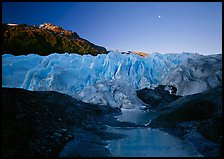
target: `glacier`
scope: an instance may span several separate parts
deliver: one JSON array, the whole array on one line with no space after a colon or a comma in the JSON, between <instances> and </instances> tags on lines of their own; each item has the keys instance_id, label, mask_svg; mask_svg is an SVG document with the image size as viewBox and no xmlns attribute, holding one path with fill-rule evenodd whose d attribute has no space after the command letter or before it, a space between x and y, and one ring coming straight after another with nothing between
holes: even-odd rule
<instances>
[{"instance_id":1,"label":"glacier","mask_svg":"<svg viewBox=\"0 0 224 159\"><path fill-rule=\"evenodd\" d=\"M177 94L180 95L189 95L203 92L209 89L214 89L212 88L220 87L222 84L222 56L223 55L219 54L217 55L213 55L205 56L202 58L195 58L193 59L189 58L184 61L179 65L176 67L172 68L172 69L164 78L161 82L161 84L165 85L170 84L170 85L174 85L178 88L177 90Z\"/></svg>"},{"instance_id":2,"label":"glacier","mask_svg":"<svg viewBox=\"0 0 224 159\"><path fill-rule=\"evenodd\" d=\"M68 54L70 53L60 54L54 53L47 56L42 56L34 54L16 56L9 54L2 54L2 87L19 88L36 91L56 91L67 94L82 101L96 104L109 105L116 107L128 108L137 106L145 106L137 97L136 90L147 88L153 88L160 84L171 84L177 87L177 95L186 95L198 93L221 85L222 75L222 54L205 56L197 53L186 53L186 52L178 54L172 53L166 54L152 53L144 58L134 54L123 54L119 52L111 52L107 54L100 54L96 56L88 55Z\"/></svg>"},{"instance_id":3,"label":"glacier","mask_svg":"<svg viewBox=\"0 0 224 159\"><path fill-rule=\"evenodd\" d=\"M104 105L108 105L114 107L122 108L127 109L136 109L134 108L140 109L144 109L147 104L143 103L137 96L136 91L132 86L125 82L118 80L107 80L105 81L101 81L96 84L87 86L80 92L76 98L88 103Z\"/></svg>"}]
</instances>

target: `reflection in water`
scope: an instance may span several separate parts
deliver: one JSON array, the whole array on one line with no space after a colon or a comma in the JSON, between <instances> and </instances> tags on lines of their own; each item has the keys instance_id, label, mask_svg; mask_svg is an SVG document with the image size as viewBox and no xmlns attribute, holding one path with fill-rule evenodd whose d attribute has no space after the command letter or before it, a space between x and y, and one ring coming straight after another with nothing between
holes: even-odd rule
<instances>
[{"instance_id":1,"label":"reflection in water","mask_svg":"<svg viewBox=\"0 0 224 159\"><path fill-rule=\"evenodd\" d=\"M136 109L134 110L122 109L122 115L120 116L118 116L118 120L121 121L127 121L136 123L141 124L145 124L147 123L152 119L158 116L158 113L152 112L153 111L145 112L144 112L140 110L136 110Z\"/></svg>"},{"instance_id":2,"label":"reflection in water","mask_svg":"<svg viewBox=\"0 0 224 159\"><path fill-rule=\"evenodd\" d=\"M165 132L161 131L157 129L145 128L120 128L108 127L108 131L111 132L123 134L127 134L128 137L122 139L116 140L110 140L108 148L109 148L113 156L123 156L134 157L138 156L159 157L170 157L187 156L185 157L192 156L198 156L193 146L185 143L181 140ZM144 124L149 122L153 118L157 116L157 114L150 112L143 112L136 110L132 111L128 110L122 110L122 115L117 120L124 121L129 121Z\"/></svg>"}]
</instances>

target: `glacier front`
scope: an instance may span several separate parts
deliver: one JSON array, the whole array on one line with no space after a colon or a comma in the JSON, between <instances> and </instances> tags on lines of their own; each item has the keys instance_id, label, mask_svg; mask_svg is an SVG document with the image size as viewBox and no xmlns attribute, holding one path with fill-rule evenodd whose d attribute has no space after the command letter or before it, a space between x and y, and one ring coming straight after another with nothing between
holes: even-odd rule
<instances>
[{"instance_id":1,"label":"glacier front","mask_svg":"<svg viewBox=\"0 0 224 159\"><path fill-rule=\"evenodd\" d=\"M166 54L153 53L144 58L134 54L122 54L119 52L111 52L107 54L100 54L96 56L72 54L59 54L55 53L47 56L42 56L34 54L16 56L9 54L2 55L2 87L10 87L23 88L29 90L47 91L51 90L56 91L70 95L76 98L90 103L108 105L120 107L132 107L129 105L144 105L138 99L135 92L136 90L146 88L144 87L152 88L160 84L171 84L177 87L177 95L187 95L201 92L221 85L222 63L221 58L222 60L221 54L209 56L204 56L200 54L194 53ZM193 83L194 87L188 87ZM195 89L194 85L198 85L197 89Z\"/></svg>"}]
</instances>

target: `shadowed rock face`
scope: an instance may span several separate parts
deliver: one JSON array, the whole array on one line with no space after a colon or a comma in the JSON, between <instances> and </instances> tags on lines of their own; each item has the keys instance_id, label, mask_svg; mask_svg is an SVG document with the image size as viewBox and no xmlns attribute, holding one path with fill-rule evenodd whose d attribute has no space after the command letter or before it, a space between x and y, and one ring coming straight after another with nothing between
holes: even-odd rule
<instances>
[{"instance_id":1,"label":"shadowed rock face","mask_svg":"<svg viewBox=\"0 0 224 159\"><path fill-rule=\"evenodd\" d=\"M65 30L62 28L49 23L46 23L39 26L29 26L25 24L13 25L2 24L3 34L3 54L26 55L31 53L35 53L41 55L48 55L55 52L60 53L64 53L66 52L71 53L75 53L83 55L84 54L91 54L95 56L98 54L104 54L108 51L103 47L98 46L93 44L86 40L79 37L77 33L71 31Z\"/></svg>"},{"instance_id":2,"label":"shadowed rock face","mask_svg":"<svg viewBox=\"0 0 224 159\"><path fill-rule=\"evenodd\" d=\"M196 121L202 121L210 118L214 112L215 110L215 104L209 101L204 100L200 101L192 101L186 102L181 105L182 106L171 111L169 111L165 113L159 117L154 121L152 121L151 126L160 127L168 127L172 128L177 126L179 122Z\"/></svg>"},{"instance_id":3,"label":"shadowed rock face","mask_svg":"<svg viewBox=\"0 0 224 159\"><path fill-rule=\"evenodd\" d=\"M182 96L177 96L175 95L176 91L176 88L173 86L168 86L160 85L155 88L156 89L151 89L145 88L141 90L138 90L137 93L138 98L140 99L145 103L149 104L148 108L151 109L155 109L159 108L159 107L170 103L176 100Z\"/></svg>"},{"instance_id":4,"label":"shadowed rock face","mask_svg":"<svg viewBox=\"0 0 224 159\"><path fill-rule=\"evenodd\" d=\"M193 143L201 154L207 157L214 157L221 156L222 126L222 88L216 88L202 93L186 96L180 98L175 101L163 106L159 109L161 114L156 118L152 120L149 126L155 128L160 128L183 139Z\"/></svg>"},{"instance_id":5,"label":"shadowed rock face","mask_svg":"<svg viewBox=\"0 0 224 159\"><path fill-rule=\"evenodd\" d=\"M94 156L90 153L95 152L94 147L88 137L87 132L92 134L91 140L99 142L94 144L98 147L98 155L103 156L108 156L109 152L104 148L105 144L102 140L102 135L107 136L105 132L106 127L100 119L106 115L115 113L115 114L119 113L119 110L111 107L92 105L78 101L67 95L52 91L44 92L34 92L21 89L9 88L2 88L2 124L1 122L2 130L2 156L15 156L19 157L23 156L57 156L66 143L70 141L76 139L80 141L80 134L85 135L85 141L82 146L89 145L94 148L87 151L86 154L80 154L75 149L73 152L73 156L83 155L84 156ZM111 134L109 136L113 137Z\"/></svg>"}]
</instances>

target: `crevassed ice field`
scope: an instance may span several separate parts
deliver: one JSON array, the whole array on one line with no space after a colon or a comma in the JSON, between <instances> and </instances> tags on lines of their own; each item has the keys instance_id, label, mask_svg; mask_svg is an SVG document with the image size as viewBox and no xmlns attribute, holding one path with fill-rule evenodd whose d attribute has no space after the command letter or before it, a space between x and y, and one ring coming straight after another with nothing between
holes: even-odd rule
<instances>
[{"instance_id":1,"label":"crevassed ice field","mask_svg":"<svg viewBox=\"0 0 224 159\"><path fill-rule=\"evenodd\" d=\"M61 54L54 53L47 56L42 56L34 54L16 56L9 54L4 54L2 57L2 87L10 87L23 88L29 90L36 90L41 91L52 90L67 94L86 102L97 104L108 104L115 107L117 106L127 108L144 105L136 96L136 90L146 88L152 88L160 84L170 84L176 86L178 95L188 95L202 92L208 89L221 85L221 78L222 74L221 69L222 64L221 61L221 54L204 56L196 53L166 54L153 53L144 58L134 54L122 54L119 52L111 52L107 54L100 54L96 56L89 55L67 54L69 53Z\"/></svg>"}]
</instances>

